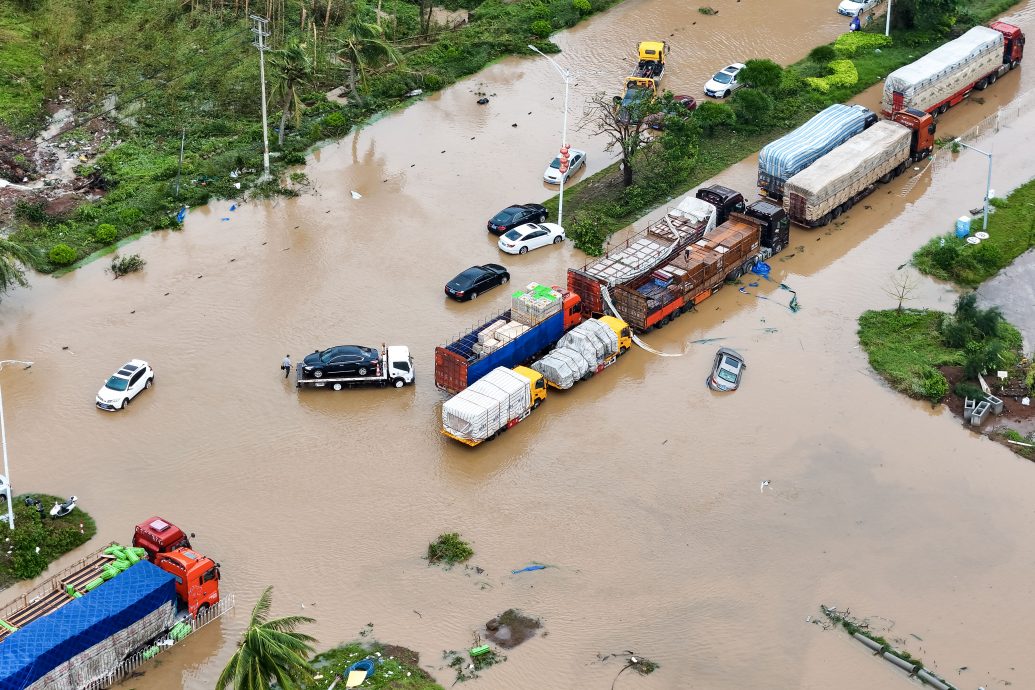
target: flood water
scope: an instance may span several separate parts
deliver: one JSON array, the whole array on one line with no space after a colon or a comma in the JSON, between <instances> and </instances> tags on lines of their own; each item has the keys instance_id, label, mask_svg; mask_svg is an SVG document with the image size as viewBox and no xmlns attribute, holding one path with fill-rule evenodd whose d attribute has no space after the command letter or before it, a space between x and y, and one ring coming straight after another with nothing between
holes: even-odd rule
<instances>
[{"instance_id":1,"label":"flood water","mask_svg":"<svg viewBox=\"0 0 1035 690\"><path fill-rule=\"evenodd\" d=\"M661 664L651 677L621 676L615 688L895 688L910 682L845 635L806 623L822 603L894 621L886 635L962 688L1035 685L1030 645L1034 467L931 407L893 393L871 372L854 333L861 310L894 306L883 289L915 248L983 199L986 159L966 154L911 183L906 175L878 191L829 230L792 231L792 246L773 262L773 279L743 293L729 287L647 341L655 348L687 355L665 359L636 349L603 375L556 394L514 431L472 452L437 433L442 394L433 386L433 349L509 300L501 289L460 305L443 301L442 284L468 264L502 260L483 224L500 206L548 197L539 179L559 137L559 80L544 60L510 59L314 154L307 171L316 191L296 199L192 210L184 231L153 234L126 248L149 261L144 272L113 281L99 261L59 279L41 277L0 304L0 353L36 362L29 371L7 368L2 375L13 483L17 491L75 495L100 525L95 542L129 539L135 522L157 513L197 533L195 547L222 563L223 591L237 593L239 611L166 655L131 687L210 689L264 586L275 585L274 614L311 614L321 649L354 638L368 622L379 640L411 647L444 686L454 681L441 650L471 647L475 628L511 606L542 618L546 633L507 653L507 662L486 671L480 685L493 688L566 687L607 687L623 664L597 655L632 650ZM572 112L597 89L617 92L638 40L665 37L674 45L665 87L697 94L708 74L727 63L765 53L786 63L847 28L830 3L782 1L779 14L761 3L712 0L720 15L706 18L680 1L630 1L556 38L579 75ZM416 361L418 385L401 390L297 391L278 371L280 360L337 343L408 344ZM1002 193L1035 174L1030 157L1035 116L1024 116L978 145L995 151L994 187ZM92 396L112 369L131 357L145 357L157 370L156 385L119 415L96 411ZM585 258L566 245L503 259L518 286L534 281L563 284L566 268ZM1035 83L1035 73L1022 67L985 92L986 104L965 103L942 117L940 131L963 130ZM421 557L430 539L457 530L471 541L484 574L427 567ZM703 383L717 345L733 346L748 359L744 386L734 395L712 395ZM955 292L925 279L911 305L950 308ZM716 180L752 192L755 162L747 159ZM571 138L589 150L590 172L605 165L601 142ZM1007 17L1035 32L1035 1ZM796 290L803 310L791 314L781 282ZM512 576L532 560L557 567ZM474 105L474 90L497 94L487 107Z\"/></svg>"}]
</instances>

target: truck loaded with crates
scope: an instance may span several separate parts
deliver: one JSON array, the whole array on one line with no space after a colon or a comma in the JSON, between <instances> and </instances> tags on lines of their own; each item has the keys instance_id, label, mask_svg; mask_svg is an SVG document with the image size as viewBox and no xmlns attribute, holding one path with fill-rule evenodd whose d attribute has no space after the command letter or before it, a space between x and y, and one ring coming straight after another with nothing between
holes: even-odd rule
<instances>
[{"instance_id":1,"label":"truck loaded with crates","mask_svg":"<svg viewBox=\"0 0 1035 690\"><path fill-rule=\"evenodd\" d=\"M878 182L886 183L906 170L910 164L927 157L934 148L936 126L931 115L923 111L909 109L894 113L891 120L881 121L824 156L811 166L787 180L785 187L784 208L792 222L805 227L822 227L838 217L875 189Z\"/></svg>"},{"instance_id":2,"label":"truck loaded with crates","mask_svg":"<svg viewBox=\"0 0 1035 690\"><path fill-rule=\"evenodd\" d=\"M584 321L561 336L550 352L529 366L498 367L444 403L442 409L442 434L472 447L491 440L523 420L547 398L547 386L568 390L578 381L587 379L611 366L632 344L629 325L619 319L606 316Z\"/></svg>"},{"instance_id":3,"label":"truck loaded with crates","mask_svg":"<svg viewBox=\"0 0 1035 690\"><path fill-rule=\"evenodd\" d=\"M885 80L880 111L887 117L907 109L921 110L936 115L959 103L974 90L983 90L1007 72L1017 67L1022 60L1025 36L1019 27L998 20L989 26L973 27L961 36L939 47L917 60L892 72Z\"/></svg>"},{"instance_id":4,"label":"truck loaded with crates","mask_svg":"<svg viewBox=\"0 0 1035 690\"><path fill-rule=\"evenodd\" d=\"M0 610L0 687L21 690L79 690L112 680L128 658L148 658L187 636L195 627L221 612L212 610L220 604L219 565L181 544L187 539L180 529L157 517L142 524L145 532L166 533L163 538L149 542L155 551L143 546L124 547L114 543L54 576ZM141 536L139 525L133 543Z\"/></svg>"},{"instance_id":5,"label":"truck loaded with crates","mask_svg":"<svg viewBox=\"0 0 1035 690\"><path fill-rule=\"evenodd\" d=\"M835 104L826 108L797 129L763 147L759 154L757 182L761 196L777 201L782 199L786 181L812 164L820 158L877 122L877 115L862 105Z\"/></svg>"},{"instance_id":6,"label":"truck loaded with crates","mask_svg":"<svg viewBox=\"0 0 1035 690\"><path fill-rule=\"evenodd\" d=\"M603 314L607 311L603 293L648 274L669 259L703 237L705 233L726 220L731 212L745 210L744 199L740 192L718 185L712 185L698 190L694 196L686 198L647 228L609 250L606 254L580 268L568 268L568 290L581 298L584 312L591 315Z\"/></svg>"},{"instance_id":7,"label":"truck loaded with crates","mask_svg":"<svg viewBox=\"0 0 1035 690\"><path fill-rule=\"evenodd\" d=\"M614 292L614 305L619 315L638 333L662 327L671 320L690 310L720 289L726 280L734 280L753 268L756 261L765 259L781 251L789 243L789 222L783 209L769 202L759 201L749 206L745 213L733 213L727 221L651 273L629 283L617 286Z\"/></svg>"},{"instance_id":8,"label":"truck loaded with crates","mask_svg":"<svg viewBox=\"0 0 1035 690\"><path fill-rule=\"evenodd\" d=\"M512 295L512 307L465 332L457 340L435 349L435 382L437 387L452 394L459 393L498 367L508 368L531 361L551 347L561 336L582 321L582 308L580 296L572 293L534 283Z\"/></svg>"}]
</instances>

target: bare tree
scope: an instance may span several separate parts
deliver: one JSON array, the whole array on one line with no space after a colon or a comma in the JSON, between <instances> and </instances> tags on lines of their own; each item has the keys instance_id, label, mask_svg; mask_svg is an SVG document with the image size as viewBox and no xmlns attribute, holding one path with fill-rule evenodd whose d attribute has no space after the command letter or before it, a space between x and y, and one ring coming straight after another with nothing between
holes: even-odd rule
<instances>
[{"instance_id":1,"label":"bare tree","mask_svg":"<svg viewBox=\"0 0 1035 690\"><path fill-rule=\"evenodd\" d=\"M902 311L904 302L911 301L919 285L919 282L915 274L911 272L906 272L892 276L888 285L883 288L886 293L897 300L897 311Z\"/></svg>"},{"instance_id":2,"label":"bare tree","mask_svg":"<svg viewBox=\"0 0 1035 690\"><path fill-rule=\"evenodd\" d=\"M642 98L637 100L612 98L601 92L593 97L586 106L583 121L579 128L589 130L591 135L603 135L608 140L604 150L610 152L617 148L621 153L624 187L633 185L633 164L635 155L648 141L646 118L659 110L654 99Z\"/></svg>"}]
</instances>

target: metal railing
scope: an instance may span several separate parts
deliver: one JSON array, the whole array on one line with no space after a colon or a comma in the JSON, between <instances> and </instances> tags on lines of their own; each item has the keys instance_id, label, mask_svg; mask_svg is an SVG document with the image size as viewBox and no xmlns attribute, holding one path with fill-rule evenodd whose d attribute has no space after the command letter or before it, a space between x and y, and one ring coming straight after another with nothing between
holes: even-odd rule
<instances>
[{"instance_id":1,"label":"metal railing","mask_svg":"<svg viewBox=\"0 0 1035 690\"><path fill-rule=\"evenodd\" d=\"M1035 89L1024 92L1013 98L1011 102L1001 107L995 112L967 130L953 137L969 142L986 135L997 133L1003 128L1011 124L1023 114L1030 111L1032 103L1035 98ZM952 161L954 157L947 155L951 145L937 155L932 158L931 169L936 172Z\"/></svg>"},{"instance_id":2,"label":"metal railing","mask_svg":"<svg viewBox=\"0 0 1035 690\"><path fill-rule=\"evenodd\" d=\"M199 612L197 616L188 621L191 627L191 632L179 641L175 641L167 636L160 639L155 643L156 651L151 648L137 653L127 658L113 670L83 686L80 690L102 690L122 681L128 677L141 665L155 658L162 653L189 639L195 632L231 611L235 604L235 598L233 593L229 593L222 598L219 603L203 612Z\"/></svg>"}]
</instances>

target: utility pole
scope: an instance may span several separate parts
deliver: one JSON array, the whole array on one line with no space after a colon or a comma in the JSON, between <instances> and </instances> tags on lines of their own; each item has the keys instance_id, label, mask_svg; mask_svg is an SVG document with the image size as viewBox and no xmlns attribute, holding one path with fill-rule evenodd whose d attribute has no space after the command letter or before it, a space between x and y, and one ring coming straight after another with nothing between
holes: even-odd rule
<instances>
[{"instance_id":1,"label":"utility pole","mask_svg":"<svg viewBox=\"0 0 1035 690\"><path fill-rule=\"evenodd\" d=\"M268 19L252 14L250 18L253 22L252 32L256 35L256 40L253 44L259 51L260 59L261 103L261 111L263 130L263 174L260 181L264 181L270 178L269 145L266 88L264 65L264 54L266 49L265 38L270 35L267 29Z\"/></svg>"}]
</instances>

